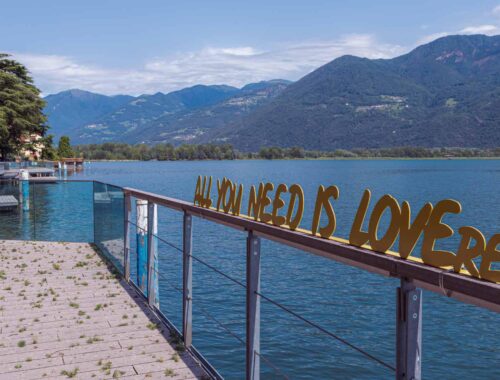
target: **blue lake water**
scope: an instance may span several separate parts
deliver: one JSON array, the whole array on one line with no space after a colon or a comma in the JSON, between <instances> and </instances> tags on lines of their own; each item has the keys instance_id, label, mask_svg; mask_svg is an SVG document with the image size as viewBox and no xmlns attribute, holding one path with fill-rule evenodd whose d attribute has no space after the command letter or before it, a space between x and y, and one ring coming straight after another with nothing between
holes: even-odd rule
<instances>
[{"instance_id":1,"label":"blue lake water","mask_svg":"<svg viewBox=\"0 0 500 380\"><path fill-rule=\"evenodd\" d=\"M259 161L157 162L92 163L72 178L99 180L192 201L197 175L210 175L216 178L226 177L243 184L247 194L250 185L264 181L302 185L305 195L305 211L301 227L309 229L318 185L338 185L341 197L334 203L337 220L336 236L347 237L364 188L371 188L374 201L387 192L401 201L409 201L415 213L428 201L433 203L449 197L461 202L463 209L459 215L447 215L444 220L456 230L465 224L479 228L488 239L499 230L500 160L486 160ZM262 241L262 293L313 321L394 366L395 353L395 300L398 281L362 271L268 241ZM429 292L424 291L423 317L423 375L429 379L500 379L500 315ZM261 351L266 360L261 361L263 378L340 379L382 379L395 377L391 371L279 309L274 305L262 299ZM245 290L196 261L193 265L193 339L196 346L227 379L242 379L244 371L244 345L215 322L213 317L240 339L245 339ZM245 283L245 234L204 220L194 219L193 255ZM180 327L182 318L181 297L176 289L182 286L181 259L179 251L160 241L160 305L163 312ZM159 236L181 248L182 214L159 208ZM458 236L438 242L437 247L457 251ZM84 220L75 210L73 219L60 222ZM83 239L90 229L85 226L80 231ZM75 194L76 187L58 195Z\"/></svg>"}]
</instances>

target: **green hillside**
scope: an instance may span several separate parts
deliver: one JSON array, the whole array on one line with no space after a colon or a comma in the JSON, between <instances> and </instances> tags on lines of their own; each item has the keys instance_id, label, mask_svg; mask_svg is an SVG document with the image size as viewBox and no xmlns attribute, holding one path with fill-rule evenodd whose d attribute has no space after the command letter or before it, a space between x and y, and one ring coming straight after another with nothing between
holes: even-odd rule
<instances>
[{"instance_id":1,"label":"green hillside","mask_svg":"<svg viewBox=\"0 0 500 380\"><path fill-rule=\"evenodd\" d=\"M69 135L74 143L100 143L105 142L194 144L205 143L229 143L239 150L256 152L262 147L276 146L285 147L299 146L309 150L329 151L340 149L395 147L399 146L492 148L500 146L500 36L461 35L444 37L416 48L407 54L391 59L372 60L353 56L342 56L310 73L295 83L279 80L249 84L240 89L228 86L195 86L166 94L142 95L138 97L108 97L74 90L47 97L47 112L53 133Z\"/></svg>"},{"instance_id":2,"label":"green hillside","mask_svg":"<svg viewBox=\"0 0 500 380\"><path fill-rule=\"evenodd\" d=\"M414 146L429 146L491 147L500 146L500 37L474 36L449 36L419 47L403 56L387 60L372 60L348 56L341 57L321 67L290 86L267 106L253 113L240 123L234 123L203 137L202 141L228 141L240 149L256 151L262 146L301 146L307 149L330 150L340 148L366 147L371 148L409 145Z\"/></svg>"}]
</instances>

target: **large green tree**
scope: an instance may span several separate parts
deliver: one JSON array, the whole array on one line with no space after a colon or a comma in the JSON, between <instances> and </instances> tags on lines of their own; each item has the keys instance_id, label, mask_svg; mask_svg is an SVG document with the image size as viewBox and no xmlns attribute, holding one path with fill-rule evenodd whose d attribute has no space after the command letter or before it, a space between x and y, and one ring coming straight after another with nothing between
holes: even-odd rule
<instances>
[{"instance_id":1,"label":"large green tree","mask_svg":"<svg viewBox=\"0 0 500 380\"><path fill-rule=\"evenodd\" d=\"M35 87L26 67L14 60L10 59L8 54L0 53L0 160L5 160L19 154L21 150L32 150L35 144L28 138L32 134L37 134L44 136L47 130L46 118L42 111L45 103L40 96L40 91Z\"/></svg>"},{"instance_id":2,"label":"large green tree","mask_svg":"<svg viewBox=\"0 0 500 380\"><path fill-rule=\"evenodd\" d=\"M58 156L61 158L70 158L75 156L75 155L70 143L70 138L67 136L61 136L58 146Z\"/></svg>"}]
</instances>

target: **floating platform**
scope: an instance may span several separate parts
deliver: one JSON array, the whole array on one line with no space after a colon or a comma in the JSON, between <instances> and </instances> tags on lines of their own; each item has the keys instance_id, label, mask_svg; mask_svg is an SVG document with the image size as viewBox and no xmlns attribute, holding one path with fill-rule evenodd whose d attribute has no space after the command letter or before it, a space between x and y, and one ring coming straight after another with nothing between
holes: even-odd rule
<instances>
[{"instance_id":1,"label":"floating platform","mask_svg":"<svg viewBox=\"0 0 500 380\"><path fill-rule=\"evenodd\" d=\"M41 177L30 177L29 180L31 182L36 182L49 183L53 183L59 180L58 179L58 178L54 176L43 176Z\"/></svg>"},{"instance_id":2,"label":"floating platform","mask_svg":"<svg viewBox=\"0 0 500 380\"><path fill-rule=\"evenodd\" d=\"M18 200L12 195L0 195L0 211L5 210L9 210L17 208L19 204Z\"/></svg>"},{"instance_id":3,"label":"floating platform","mask_svg":"<svg viewBox=\"0 0 500 380\"><path fill-rule=\"evenodd\" d=\"M29 176L29 181L36 182L55 182L59 179L53 174L55 173L53 169L43 168L30 168L26 169L21 169L28 172ZM20 169L12 169L10 170L3 170L0 174L0 180L16 180L20 178Z\"/></svg>"},{"instance_id":4,"label":"floating platform","mask_svg":"<svg viewBox=\"0 0 500 380\"><path fill-rule=\"evenodd\" d=\"M0 258L2 265L0 272L0 343L0 379L66 379L72 377L79 379L109 379L116 378L139 379L191 379L208 378L198 362L179 344L177 340L153 313L142 296L110 270L104 261L89 244L0 240Z\"/></svg>"}]
</instances>

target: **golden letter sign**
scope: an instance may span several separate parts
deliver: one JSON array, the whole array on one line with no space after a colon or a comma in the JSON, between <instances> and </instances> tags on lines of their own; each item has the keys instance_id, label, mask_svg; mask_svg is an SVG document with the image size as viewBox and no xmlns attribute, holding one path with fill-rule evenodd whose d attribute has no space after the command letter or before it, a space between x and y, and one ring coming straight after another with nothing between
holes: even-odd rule
<instances>
[{"instance_id":1,"label":"golden letter sign","mask_svg":"<svg viewBox=\"0 0 500 380\"><path fill-rule=\"evenodd\" d=\"M411 205L405 201L400 204L392 195L384 195L375 204L373 210L367 220L367 213L371 200L371 191L366 189L363 194L351 228L348 243L352 245L367 248L378 252L396 255L404 259L421 260L411 256L418 241L422 236L421 261L425 264L441 268L452 269L456 272L466 274L500 284L500 270L495 270L490 266L496 262L500 262L500 234L493 235L489 240L476 228L469 226L460 227L458 231L461 236L461 240L456 252L435 249L436 240L452 237L454 230L441 219L448 213L457 214L461 212L461 206L459 202L449 199L441 200L435 206L427 202L419 211L411 223ZM304 192L300 185L293 184L289 187L285 184L280 184L276 187L270 182L250 187L247 215L241 216L292 230L298 229L304 213ZM212 178L199 176L197 181L194 200L194 205L240 216L241 212L243 189L243 185L234 183L226 178L217 181L217 199L214 206L211 198ZM311 229L308 233L327 239L344 240L333 237L337 224L333 203L339 198L340 192L337 186L324 187L320 185L317 193ZM380 220L385 213L389 213L390 217L389 227L383 232L379 231ZM399 236L399 253L390 251ZM289 192L289 203L287 206L281 196ZM326 224L320 225L321 216L324 212L326 216ZM482 259L478 269L474 261L477 257ZM366 218L369 226L365 232L362 227Z\"/></svg>"}]
</instances>

